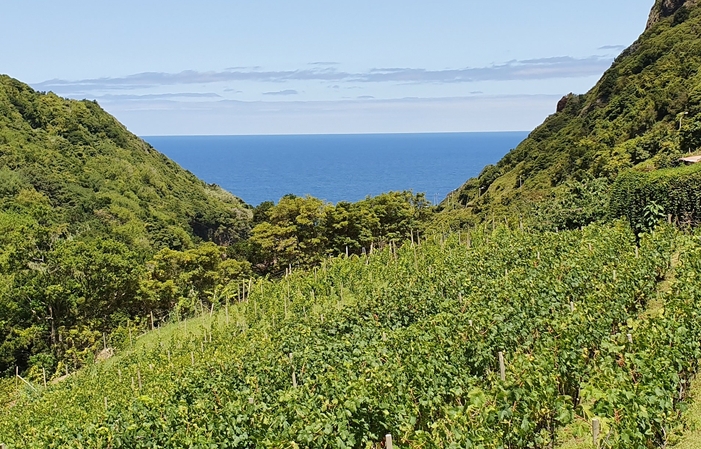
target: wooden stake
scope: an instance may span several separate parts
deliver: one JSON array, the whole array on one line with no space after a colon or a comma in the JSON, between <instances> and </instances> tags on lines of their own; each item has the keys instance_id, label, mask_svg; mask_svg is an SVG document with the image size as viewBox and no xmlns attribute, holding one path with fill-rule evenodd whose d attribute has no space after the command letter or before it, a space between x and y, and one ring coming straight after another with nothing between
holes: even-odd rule
<instances>
[{"instance_id":1,"label":"wooden stake","mask_svg":"<svg viewBox=\"0 0 701 449\"><path fill-rule=\"evenodd\" d=\"M292 383L294 388L297 388L297 383L296 374L294 370L292 373Z\"/></svg>"},{"instance_id":2,"label":"wooden stake","mask_svg":"<svg viewBox=\"0 0 701 449\"><path fill-rule=\"evenodd\" d=\"M639 249L636 245L635 250L635 258L637 259L639 256Z\"/></svg>"},{"instance_id":3,"label":"wooden stake","mask_svg":"<svg viewBox=\"0 0 701 449\"><path fill-rule=\"evenodd\" d=\"M105 350L107 349L106 342L106 335L103 331L103 349Z\"/></svg>"},{"instance_id":4,"label":"wooden stake","mask_svg":"<svg viewBox=\"0 0 701 449\"><path fill-rule=\"evenodd\" d=\"M42 368L43 378L43 383L45 389L47 387L46 372L45 368Z\"/></svg>"},{"instance_id":5,"label":"wooden stake","mask_svg":"<svg viewBox=\"0 0 701 449\"><path fill-rule=\"evenodd\" d=\"M129 326L129 335L130 347L133 347L132 333L131 326Z\"/></svg>"},{"instance_id":6,"label":"wooden stake","mask_svg":"<svg viewBox=\"0 0 701 449\"><path fill-rule=\"evenodd\" d=\"M633 339L632 334L628 333L627 335L627 339L630 344L634 343L633 342Z\"/></svg>"},{"instance_id":7,"label":"wooden stake","mask_svg":"<svg viewBox=\"0 0 701 449\"><path fill-rule=\"evenodd\" d=\"M600 423L599 419L593 419L592 422L592 431L593 443L595 448L598 448L598 442L600 431Z\"/></svg>"},{"instance_id":8,"label":"wooden stake","mask_svg":"<svg viewBox=\"0 0 701 449\"><path fill-rule=\"evenodd\" d=\"M498 355L500 374L500 378L503 383L506 379L506 374L504 356L503 352L499 352Z\"/></svg>"},{"instance_id":9,"label":"wooden stake","mask_svg":"<svg viewBox=\"0 0 701 449\"><path fill-rule=\"evenodd\" d=\"M154 320L153 312L151 310L150 316L151 318L151 322L152 330L155 329Z\"/></svg>"},{"instance_id":10,"label":"wooden stake","mask_svg":"<svg viewBox=\"0 0 701 449\"><path fill-rule=\"evenodd\" d=\"M140 369L141 368L137 367L137 374L139 390L143 389L142 388L142 383Z\"/></svg>"},{"instance_id":11,"label":"wooden stake","mask_svg":"<svg viewBox=\"0 0 701 449\"><path fill-rule=\"evenodd\" d=\"M107 412L108 408L108 401L107 397L104 397L104 403L105 409Z\"/></svg>"},{"instance_id":12,"label":"wooden stake","mask_svg":"<svg viewBox=\"0 0 701 449\"><path fill-rule=\"evenodd\" d=\"M171 353L169 349L167 352L168 363L170 364L171 362Z\"/></svg>"},{"instance_id":13,"label":"wooden stake","mask_svg":"<svg viewBox=\"0 0 701 449\"><path fill-rule=\"evenodd\" d=\"M194 352L192 350L191 352L191 360L192 366L195 366Z\"/></svg>"},{"instance_id":14,"label":"wooden stake","mask_svg":"<svg viewBox=\"0 0 701 449\"><path fill-rule=\"evenodd\" d=\"M393 449L393 445L392 436L391 434L387 434L385 437L385 448L388 449Z\"/></svg>"}]
</instances>

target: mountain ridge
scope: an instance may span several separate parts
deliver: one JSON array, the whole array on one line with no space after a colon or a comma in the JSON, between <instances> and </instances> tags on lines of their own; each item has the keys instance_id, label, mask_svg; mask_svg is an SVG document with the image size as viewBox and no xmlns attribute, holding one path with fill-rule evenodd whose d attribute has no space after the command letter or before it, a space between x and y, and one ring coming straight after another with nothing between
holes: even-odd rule
<instances>
[{"instance_id":1,"label":"mountain ridge","mask_svg":"<svg viewBox=\"0 0 701 449\"><path fill-rule=\"evenodd\" d=\"M701 38L701 10L696 1L657 1L652 10L645 31L634 43L620 54L594 87L585 94L567 94L558 104L554 112L520 144L495 165L486 167L478 177L470 179L443 201L443 223L451 226L478 223L497 217L513 220L550 221L551 227L581 226L588 220L581 217L567 218L551 216L567 212L561 208L554 212L552 206L574 196L573 204L566 206L572 211L591 208L587 200L607 193L606 185L612 184L620 172L644 165L648 169L672 167L681 155L701 148ZM599 202L595 208L605 208L604 202Z\"/></svg>"}]
</instances>

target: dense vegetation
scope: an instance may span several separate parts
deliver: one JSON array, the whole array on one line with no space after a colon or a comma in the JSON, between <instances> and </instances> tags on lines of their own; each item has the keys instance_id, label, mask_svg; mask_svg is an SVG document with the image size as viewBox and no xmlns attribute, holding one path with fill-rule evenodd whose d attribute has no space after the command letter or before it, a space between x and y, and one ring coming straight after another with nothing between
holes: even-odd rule
<instances>
[{"instance_id":1,"label":"dense vegetation","mask_svg":"<svg viewBox=\"0 0 701 449\"><path fill-rule=\"evenodd\" d=\"M149 306L138 299L139 281L145 261L162 248L187 251L206 239L223 244L239 241L248 231L251 212L240 200L216 186L207 185L131 134L94 102L65 100L53 94L42 94L11 78L2 75L0 79L0 373L10 373L16 364L23 368L35 363L50 368L71 352L82 351L101 336L101 331L134 315L145 313Z\"/></svg>"},{"instance_id":2,"label":"dense vegetation","mask_svg":"<svg viewBox=\"0 0 701 449\"><path fill-rule=\"evenodd\" d=\"M611 196L611 212L618 216L626 216L633 227L640 230L648 229L656 224L662 218L671 220L680 225L690 227L696 227L701 221L701 165L696 164L688 167L658 170L647 172L631 171L621 174L614 184Z\"/></svg>"},{"instance_id":3,"label":"dense vegetation","mask_svg":"<svg viewBox=\"0 0 701 449\"><path fill-rule=\"evenodd\" d=\"M203 183L132 134L92 101L68 101L55 95L36 92L24 84L5 76L0 77L0 375L14 374L15 369L61 371L68 365L73 369L92 359L104 334L132 324L145 325L144 316L161 322L172 314L186 317L215 304L231 282L256 275L281 274L288 266L309 267L332 255L361 253L418 234L431 210L422 195L401 192L388 193L353 204L343 202L335 206L313 198L284 197L277 205L267 202L254 209L216 186Z\"/></svg>"},{"instance_id":4,"label":"dense vegetation","mask_svg":"<svg viewBox=\"0 0 701 449\"><path fill-rule=\"evenodd\" d=\"M22 375L0 380L0 442L17 447L93 447L370 448L391 431L398 447L591 448L592 419L602 424L598 448L666 448L685 408L701 354L701 247L693 229L701 215L699 166L676 168L678 156L701 148L701 9L691 0L658 0L642 37L620 56L592 92L564 97L555 113L515 150L450 196L437 216L421 194L395 191L355 203L329 204L315 198L290 196L252 208L217 187L204 184L128 132L93 102L76 102L41 93L7 77L0 77L0 373ZM685 232L661 224L670 216ZM473 231L435 233L457 225Z\"/></svg>"},{"instance_id":5,"label":"dense vegetation","mask_svg":"<svg viewBox=\"0 0 701 449\"><path fill-rule=\"evenodd\" d=\"M595 228L550 234L514 231L474 232L378 252L369 257L340 258L312 272L295 272L276 282L260 280L233 294L218 313L151 333L132 350L127 336L121 338L124 354L44 388L41 373L34 373L0 418L0 439L13 447L250 447L368 447L391 431L400 447L545 447L562 435L588 431L590 419L597 416L603 424L602 447L635 448L662 443L679 418L683 387L693 375L701 348L701 327L698 320L701 252L697 242L663 229L642 237L639 249L634 235L624 226ZM658 288L676 252L680 254L679 282L668 296ZM505 353L505 380L500 379L497 354ZM657 313L645 314L646 307L659 300Z\"/></svg>"},{"instance_id":6,"label":"dense vegetation","mask_svg":"<svg viewBox=\"0 0 701 449\"><path fill-rule=\"evenodd\" d=\"M448 224L489 220L494 216L515 221L519 218L541 224L544 217L553 217L557 220L549 226L553 229L569 221L576 226L587 216L597 217L602 211L599 200L589 204L580 197L569 198L572 184L577 184L576 192L599 190L601 185L610 185L622 171L636 167L646 170L672 167L681 155L701 149L701 9L694 1L660 0L655 6L648 29L634 44L620 55L595 87L584 95L569 94L558 103L558 111L532 132L529 137L494 166L487 166L478 177L471 179L444 201L444 221ZM571 203L572 208L542 213L554 200L561 204ZM533 209L531 203L542 203Z\"/></svg>"}]
</instances>

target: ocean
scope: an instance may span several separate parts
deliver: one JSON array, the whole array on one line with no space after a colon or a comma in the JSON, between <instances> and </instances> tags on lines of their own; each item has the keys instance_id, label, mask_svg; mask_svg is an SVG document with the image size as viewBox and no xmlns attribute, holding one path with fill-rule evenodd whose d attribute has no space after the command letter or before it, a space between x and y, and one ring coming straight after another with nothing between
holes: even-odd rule
<instances>
[{"instance_id":1,"label":"ocean","mask_svg":"<svg viewBox=\"0 0 701 449\"><path fill-rule=\"evenodd\" d=\"M148 136L143 138L151 145L206 182L217 184L254 206L264 201L277 201L286 194L310 195L335 203L342 201L356 201L388 191L408 190L425 193L430 202L439 202L468 179L479 174L486 165L495 163L527 136L527 132L502 132L494 133L386 134L350 135L220 136Z\"/></svg>"}]
</instances>

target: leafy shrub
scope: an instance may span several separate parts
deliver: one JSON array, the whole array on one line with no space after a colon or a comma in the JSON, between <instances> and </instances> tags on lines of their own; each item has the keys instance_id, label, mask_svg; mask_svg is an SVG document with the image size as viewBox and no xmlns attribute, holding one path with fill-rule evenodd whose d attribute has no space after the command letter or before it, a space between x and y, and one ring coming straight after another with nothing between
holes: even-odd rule
<instances>
[{"instance_id":1,"label":"leafy shrub","mask_svg":"<svg viewBox=\"0 0 701 449\"><path fill-rule=\"evenodd\" d=\"M692 166L644 172L632 171L626 172L619 176L613 186L610 204L610 211L613 216L620 217L626 217L634 229L641 231L649 229L658 220L669 215L677 222L685 225L694 226L701 222L701 164Z\"/></svg>"}]
</instances>

